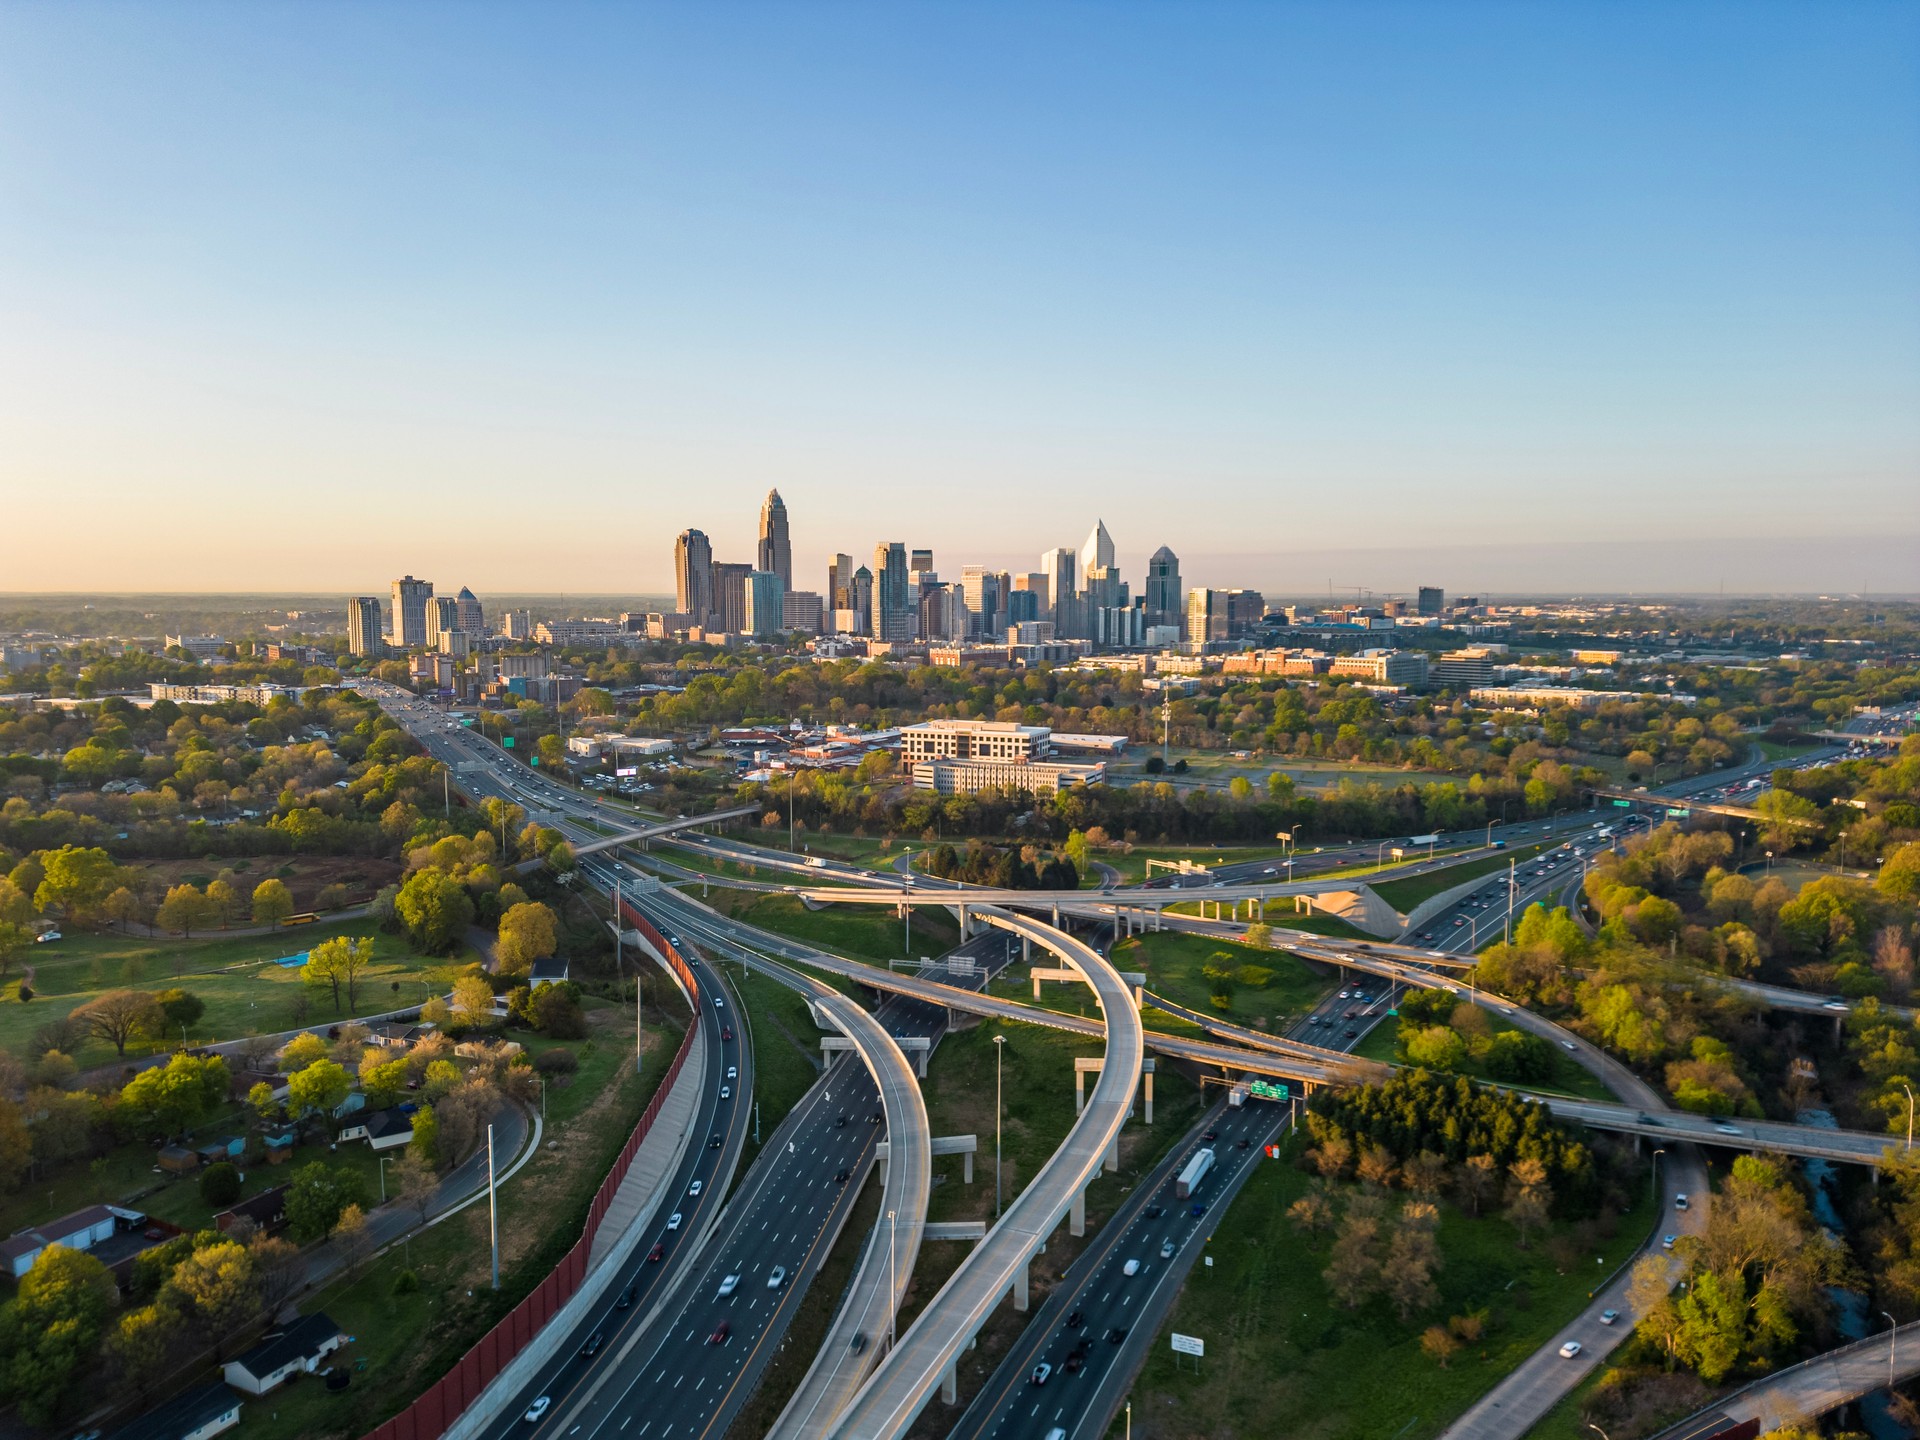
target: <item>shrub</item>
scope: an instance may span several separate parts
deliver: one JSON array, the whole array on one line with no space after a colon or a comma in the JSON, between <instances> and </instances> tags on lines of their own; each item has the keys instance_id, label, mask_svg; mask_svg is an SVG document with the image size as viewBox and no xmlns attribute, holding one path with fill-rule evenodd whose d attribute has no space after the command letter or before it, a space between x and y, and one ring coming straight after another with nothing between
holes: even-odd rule
<instances>
[{"instance_id":1,"label":"shrub","mask_svg":"<svg viewBox=\"0 0 1920 1440\"><path fill-rule=\"evenodd\" d=\"M239 1170L231 1162L218 1162L204 1170L199 1179L200 1196L204 1203L217 1208L224 1208L231 1205L239 1198L242 1188L242 1179Z\"/></svg>"}]
</instances>

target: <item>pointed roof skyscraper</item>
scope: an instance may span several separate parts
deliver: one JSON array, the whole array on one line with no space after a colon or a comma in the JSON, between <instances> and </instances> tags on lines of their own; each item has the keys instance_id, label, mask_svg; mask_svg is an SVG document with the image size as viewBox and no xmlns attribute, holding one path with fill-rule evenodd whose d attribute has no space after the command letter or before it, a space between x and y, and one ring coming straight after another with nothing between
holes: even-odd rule
<instances>
[{"instance_id":1,"label":"pointed roof skyscraper","mask_svg":"<svg viewBox=\"0 0 1920 1440\"><path fill-rule=\"evenodd\" d=\"M1081 550L1079 567L1082 584L1095 566L1110 568L1115 565L1115 551L1114 544L1102 520L1097 521Z\"/></svg>"}]
</instances>

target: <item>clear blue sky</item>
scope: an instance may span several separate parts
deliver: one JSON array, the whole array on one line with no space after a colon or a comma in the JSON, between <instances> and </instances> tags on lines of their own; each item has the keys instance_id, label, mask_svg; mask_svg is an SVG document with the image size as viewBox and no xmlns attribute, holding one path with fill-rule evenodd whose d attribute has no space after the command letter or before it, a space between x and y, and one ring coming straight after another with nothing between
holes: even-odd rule
<instances>
[{"instance_id":1,"label":"clear blue sky","mask_svg":"<svg viewBox=\"0 0 1920 1440\"><path fill-rule=\"evenodd\" d=\"M1020 563L1106 519L1131 575L1164 540L1195 578L1285 591L1362 584L1742 586L1757 561L1782 584L1920 589L1920 8L1910 4L102 5L67 2L0 8L0 489L11 524L0 589L380 588L402 569L479 589L633 591L664 585L672 534L699 525L724 558L748 558L759 499L774 484L788 499L802 579L885 538L933 546L942 571L972 560Z\"/></svg>"}]
</instances>

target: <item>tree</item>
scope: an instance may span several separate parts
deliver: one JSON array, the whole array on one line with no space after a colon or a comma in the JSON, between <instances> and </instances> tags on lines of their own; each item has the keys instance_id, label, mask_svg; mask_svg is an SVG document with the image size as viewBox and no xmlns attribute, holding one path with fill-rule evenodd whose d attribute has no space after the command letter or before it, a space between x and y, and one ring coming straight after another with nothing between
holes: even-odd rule
<instances>
[{"instance_id":1,"label":"tree","mask_svg":"<svg viewBox=\"0 0 1920 1440\"><path fill-rule=\"evenodd\" d=\"M1439 1325L1428 1326L1422 1334L1420 1343L1422 1351L1442 1368L1448 1368L1451 1359L1462 1346L1446 1327Z\"/></svg>"},{"instance_id":2,"label":"tree","mask_svg":"<svg viewBox=\"0 0 1920 1440\"><path fill-rule=\"evenodd\" d=\"M357 1008L357 987L373 961L373 940L369 938L338 936L314 946L301 972L304 982L317 989L330 988L336 1014L341 1012L341 991L345 987L347 1008Z\"/></svg>"},{"instance_id":3,"label":"tree","mask_svg":"<svg viewBox=\"0 0 1920 1440\"><path fill-rule=\"evenodd\" d=\"M1245 934L1245 943L1255 948L1271 948L1273 941L1273 928L1268 924L1261 922L1249 926Z\"/></svg>"},{"instance_id":4,"label":"tree","mask_svg":"<svg viewBox=\"0 0 1920 1440\"><path fill-rule=\"evenodd\" d=\"M17 1188L26 1178L33 1156L33 1138L18 1106L4 1094L0 1094L0 1192L9 1192Z\"/></svg>"},{"instance_id":5,"label":"tree","mask_svg":"<svg viewBox=\"0 0 1920 1440\"><path fill-rule=\"evenodd\" d=\"M164 1033L165 1017L151 992L124 989L107 992L72 1010L69 1017L82 1025L88 1033L115 1046L117 1055L124 1057L128 1043L141 1036L157 1036Z\"/></svg>"},{"instance_id":6,"label":"tree","mask_svg":"<svg viewBox=\"0 0 1920 1440\"><path fill-rule=\"evenodd\" d=\"M171 1056L167 1064L142 1070L128 1081L120 1093L118 1113L127 1116L138 1133L154 1139L187 1131L226 1101L230 1088L230 1074L223 1058L217 1055L202 1058L181 1051Z\"/></svg>"},{"instance_id":7,"label":"tree","mask_svg":"<svg viewBox=\"0 0 1920 1440\"><path fill-rule=\"evenodd\" d=\"M43 875L34 892L35 905L43 911L56 907L75 921L86 919L98 908L118 882L118 869L108 852L100 848L83 848L68 845L42 856L41 863Z\"/></svg>"},{"instance_id":8,"label":"tree","mask_svg":"<svg viewBox=\"0 0 1920 1440\"><path fill-rule=\"evenodd\" d=\"M8 921L0 921L0 981L10 973L13 966L28 950L33 941L32 934L25 926Z\"/></svg>"},{"instance_id":9,"label":"tree","mask_svg":"<svg viewBox=\"0 0 1920 1440\"><path fill-rule=\"evenodd\" d=\"M345 1100L351 1089L350 1079L346 1071L332 1060L323 1058L314 1061L288 1078L289 1104L296 1113L318 1113L330 1116Z\"/></svg>"},{"instance_id":10,"label":"tree","mask_svg":"<svg viewBox=\"0 0 1920 1440\"><path fill-rule=\"evenodd\" d=\"M278 1116L280 1107L272 1086L265 1081L259 1081L250 1087L248 1094L248 1104L262 1124L272 1124Z\"/></svg>"},{"instance_id":11,"label":"tree","mask_svg":"<svg viewBox=\"0 0 1920 1440\"><path fill-rule=\"evenodd\" d=\"M298 1246L286 1239L259 1232L246 1242L254 1263L255 1273L260 1285L263 1312L270 1316L278 1315L284 1306L304 1286L306 1275L306 1259Z\"/></svg>"},{"instance_id":12,"label":"tree","mask_svg":"<svg viewBox=\"0 0 1920 1440\"><path fill-rule=\"evenodd\" d=\"M239 913L239 898L233 883L223 878L217 878L206 887L206 901L211 911L224 928Z\"/></svg>"},{"instance_id":13,"label":"tree","mask_svg":"<svg viewBox=\"0 0 1920 1440\"><path fill-rule=\"evenodd\" d=\"M29 893L24 891L8 877L0 876L0 922L23 927L28 926L33 917L33 908Z\"/></svg>"},{"instance_id":14,"label":"tree","mask_svg":"<svg viewBox=\"0 0 1920 1440\"><path fill-rule=\"evenodd\" d=\"M289 1073L301 1069L328 1054L327 1043L318 1035L311 1032L303 1032L290 1039L280 1052L281 1068Z\"/></svg>"},{"instance_id":15,"label":"tree","mask_svg":"<svg viewBox=\"0 0 1920 1440\"><path fill-rule=\"evenodd\" d=\"M1898 847L1882 861L1875 883L1876 889L1886 897L1911 903L1920 903L1920 841L1911 841Z\"/></svg>"},{"instance_id":16,"label":"tree","mask_svg":"<svg viewBox=\"0 0 1920 1440\"><path fill-rule=\"evenodd\" d=\"M453 990L452 1012L455 1023L471 1028L491 1022L494 994L486 981L476 976L465 976L456 981Z\"/></svg>"},{"instance_id":17,"label":"tree","mask_svg":"<svg viewBox=\"0 0 1920 1440\"><path fill-rule=\"evenodd\" d=\"M440 953L448 950L473 920L473 905L466 888L440 870L427 869L415 872L401 888L395 899L395 915L406 928L413 945L425 953Z\"/></svg>"},{"instance_id":18,"label":"tree","mask_svg":"<svg viewBox=\"0 0 1920 1440\"><path fill-rule=\"evenodd\" d=\"M231 1205L241 1196L242 1180L239 1170L232 1163L222 1161L214 1164L202 1171L198 1183L202 1202L217 1210Z\"/></svg>"},{"instance_id":19,"label":"tree","mask_svg":"<svg viewBox=\"0 0 1920 1440\"><path fill-rule=\"evenodd\" d=\"M293 901L287 886L279 878L267 878L254 888L251 898L252 919L257 923L265 923L275 929L293 913Z\"/></svg>"},{"instance_id":20,"label":"tree","mask_svg":"<svg viewBox=\"0 0 1920 1440\"><path fill-rule=\"evenodd\" d=\"M552 846L545 857L548 868L563 875L573 871L576 862L572 848L565 840Z\"/></svg>"},{"instance_id":21,"label":"tree","mask_svg":"<svg viewBox=\"0 0 1920 1440\"><path fill-rule=\"evenodd\" d=\"M224 1238L196 1248L176 1266L161 1291L159 1303L177 1309L199 1333L212 1338L217 1355L222 1353L225 1341L254 1321L261 1311L260 1285L251 1253L242 1244Z\"/></svg>"},{"instance_id":22,"label":"tree","mask_svg":"<svg viewBox=\"0 0 1920 1440\"><path fill-rule=\"evenodd\" d=\"M84 1375L115 1299L116 1288L110 1271L94 1256L56 1244L45 1247L18 1285L14 1301L0 1309L0 1393L16 1401L24 1419L45 1427L61 1413L72 1385Z\"/></svg>"},{"instance_id":23,"label":"tree","mask_svg":"<svg viewBox=\"0 0 1920 1440\"><path fill-rule=\"evenodd\" d=\"M314 1162L295 1171L289 1181L286 1208L290 1235L302 1242L311 1242L330 1233L349 1204L365 1207L368 1200L365 1184L357 1172L345 1167L334 1167L321 1162Z\"/></svg>"},{"instance_id":24,"label":"tree","mask_svg":"<svg viewBox=\"0 0 1920 1440\"><path fill-rule=\"evenodd\" d=\"M547 906L536 901L514 905L500 919L496 956L499 970L507 974L525 974L534 961L552 956L557 948L557 924L554 912Z\"/></svg>"},{"instance_id":25,"label":"tree","mask_svg":"<svg viewBox=\"0 0 1920 1440\"><path fill-rule=\"evenodd\" d=\"M143 1398L173 1372L178 1354L186 1342L185 1325L179 1311L170 1306L149 1304L122 1314L107 1341L107 1354L122 1380Z\"/></svg>"},{"instance_id":26,"label":"tree","mask_svg":"<svg viewBox=\"0 0 1920 1440\"><path fill-rule=\"evenodd\" d=\"M349 1203L342 1210L332 1229L330 1238L339 1250L348 1275L357 1269L371 1251L373 1242L363 1207L357 1203Z\"/></svg>"},{"instance_id":27,"label":"tree","mask_svg":"<svg viewBox=\"0 0 1920 1440\"><path fill-rule=\"evenodd\" d=\"M361 1070L361 1086L370 1107L383 1109L396 1103L405 1091L407 1076L407 1065L404 1057L369 1065L363 1064Z\"/></svg>"},{"instance_id":28,"label":"tree","mask_svg":"<svg viewBox=\"0 0 1920 1440\"><path fill-rule=\"evenodd\" d=\"M529 1005L529 1016L535 1029L555 1039L582 1039L588 1034L585 1016L570 984L543 984L533 991Z\"/></svg>"},{"instance_id":29,"label":"tree","mask_svg":"<svg viewBox=\"0 0 1920 1440\"><path fill-rule=\"evenodd\" d=\"M175 988L158 992L154 998L165 1017L168 1035L181 1032L197 1023L205 1013L205 1003L197 996L183 989Z\"/></svg>"},{"instance_id":30,"label":"tree","mask_svg":"<svg viewBox=\"0 0 1920 1440\"><path fill-rule=\"evenodd\" d=\"M407 1159L418 1163L430 1170L436 1169L438 1162L438 1123L434 1106L424 1103L415 1111L412 1135L407 1148Z\"/></svg>"},{"instance_id":31,"label":"tree","mask_svg":"<svg viewBox=\"0 0 1920 1440\"><path fill-rule=\"evenodd\" d=\"M412 1153L411 1146L393 1170L397 1188L397 1197L400 1202L415 1211L421 1224L425 1223L438 1190L439 1178L432 1164ZM418 1116L416 1116L416 1140L418 1137Z\"/></svg>"},{"instance_id":32,"label":"tree","mask_svg":"<svg viewBox=\"0 0 1920 1440\"><path fill-rule=\"evenodd\" d=\"M203 928L215 918L216 905L208 896L190 884L184 883L169 888L155 915L156 924L161 928L190 937L194 928Z\"/></svg>"}]
</instances>

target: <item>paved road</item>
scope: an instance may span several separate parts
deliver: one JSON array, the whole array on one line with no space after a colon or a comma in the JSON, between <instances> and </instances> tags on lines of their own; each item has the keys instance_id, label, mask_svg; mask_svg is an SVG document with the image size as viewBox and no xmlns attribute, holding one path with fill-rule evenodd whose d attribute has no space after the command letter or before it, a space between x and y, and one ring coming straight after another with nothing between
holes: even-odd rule
<instances>
[{"instance_id":1,"label":"paved road","mask_svg":"<svg viewBox=\"0 0 1920 1440\"><path fill-rule=\"evenodd\" d=\"M1716 1434L1738 1421L1758 1419L1762 1433L1815 1417L1888 1386L1890 1375L1896 1385L1920 1375L1920 1322L1913 1322L1827 1352L1800 1364L1759 1379L1660 1433L1654 1440L1696 1440Z\"/></svg>"}]
</instances>

